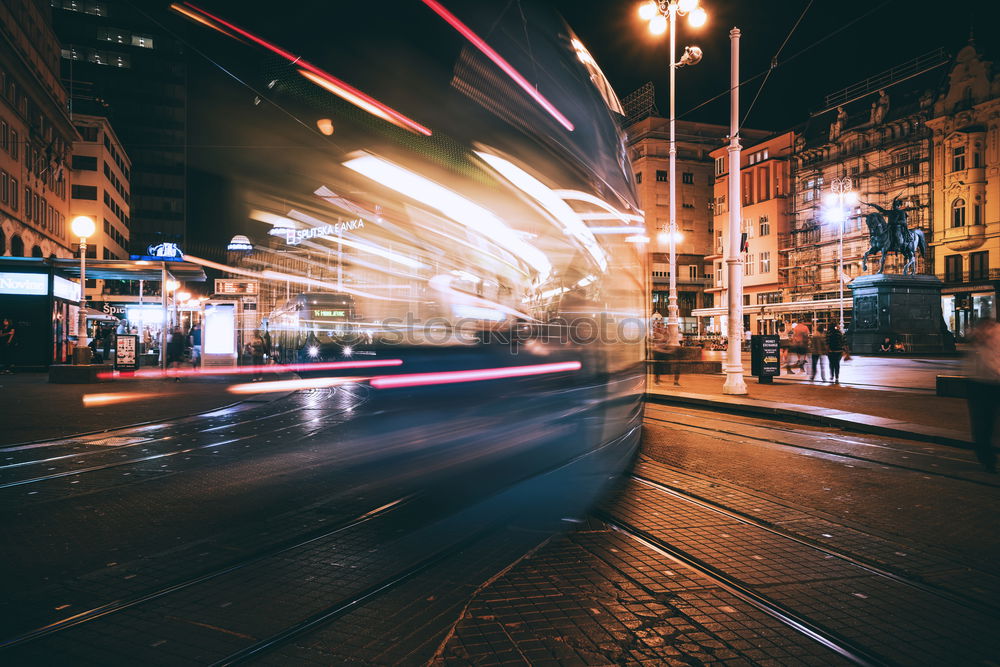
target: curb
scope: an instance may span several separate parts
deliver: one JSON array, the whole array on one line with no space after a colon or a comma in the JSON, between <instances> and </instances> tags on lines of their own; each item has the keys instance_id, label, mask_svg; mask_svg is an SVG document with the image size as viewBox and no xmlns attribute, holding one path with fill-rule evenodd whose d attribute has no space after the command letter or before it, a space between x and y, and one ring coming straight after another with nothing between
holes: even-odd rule
<instances>
[{"instance_id":1,"label":"curb","mask_svg":"<svg viewBox=\"0 0 1000 667\"><path fill-rule=\"evenodd\" d=\"M737 398L717 399L700 394L682 393L660 394L645 392L645 401L654 403L691 405L716 409L731 413L768 416L787 421L795 421L826 426L833 426L850 431L908 439L972 450L972 441L959 431L917 424L859 413L846 412L830 408Z\"/></svg>"}]
</instances>

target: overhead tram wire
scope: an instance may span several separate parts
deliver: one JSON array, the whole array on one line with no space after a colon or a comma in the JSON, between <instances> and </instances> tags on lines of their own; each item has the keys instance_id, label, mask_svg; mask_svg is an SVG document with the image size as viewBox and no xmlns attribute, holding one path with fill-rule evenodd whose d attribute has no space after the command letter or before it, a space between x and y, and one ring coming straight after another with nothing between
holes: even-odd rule
<instances>
[{"instance_id":1,"label":"overhead tram wire","mask_svg":"<svg viewBox=\"0 0 1000 667\"><path fill-rule=\"evenodd\" d=\"M814 42L789 57L781 63L774 63L766 69L740 82L741 87L767 75L772 71L786 64L801 55L843 31L895 1L893 0L884 0L882 2ZM695 111L730 94L732 88L728 86L725 90L680 114L676 118L683 119Z\"/></svg>"},{"instance_id":2,"label":"overhead tram wire","mask_svg":"<svg viewBox=\"0 0 1000 667\"><path fill-rule=\"evenodd\" d=\"M258 90L221 64L168 27L161 21L142 9L132 0L125 0L131 7L176 40L186 46L235 81L250 91L261 100L265 100L307 130L333 144L335 140L317 131L311 124L304 121L295 114L273 100L264 93Z\"/></svg>"},{"instance_id":3,"label":"overhead tram wire","mask_svg":"<svg viewBox=\"0 0 1000 667\"><path fill-rule=\"evenodd\" d=\"M758 90L750 104L738 128L738 131L742 129L750 115L771 74L777 66L779 56L781 52L787 44L793 34L811 7L814 0L809 0L799 17L790 30L770 61L770 65Z\"/></svg>"}]
</instances>

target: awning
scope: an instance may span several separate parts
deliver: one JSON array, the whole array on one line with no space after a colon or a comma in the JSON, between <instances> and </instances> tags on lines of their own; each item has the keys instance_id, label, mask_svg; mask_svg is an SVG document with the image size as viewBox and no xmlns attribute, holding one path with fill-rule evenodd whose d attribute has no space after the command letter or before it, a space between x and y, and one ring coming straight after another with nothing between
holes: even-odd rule
<instances>
[{"instance_id":1,"label":"awning","mask_svg":"<svg viewBox=\"0 0 1000 667\"><path fill-rule=\"evenodd\" d=\"M86 315L87 319L107 321L113 321L117 322L119 318L113 316L102 311L87 307L84 311Z\"/></svg>"},{"instance_id":2,"label":"awning","mask_svg":"<svg viewBox=\"0 0 1000 667\"><path fill-rule=\"evenodd\" d=\"M166 262L159 262L124 260L94 260L88 259L86 263L86 274L88 279L161 281L163 265L172 278L181 282L202 282L208 280L201 266L193 263L172 261ZM79 259L51 259L47 261L64 274L78 278L80 274Z\"/></svg>"}]
</instances>

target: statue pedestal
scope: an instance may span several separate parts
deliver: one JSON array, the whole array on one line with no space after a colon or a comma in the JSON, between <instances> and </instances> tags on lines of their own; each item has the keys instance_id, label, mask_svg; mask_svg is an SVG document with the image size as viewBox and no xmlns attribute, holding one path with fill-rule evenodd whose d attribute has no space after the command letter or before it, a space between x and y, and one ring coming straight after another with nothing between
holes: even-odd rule
<instances>
[{"instance_id":1,"label":"statue pedestal","mask_svg":"<svg viewBox=\"0 0 1000 667\"><path fill-rule=\"evenodd\" d=\"M904 344L906 353L938 353L954 351L954 343L944 324L941 306L941 281L933 275L876 274L856 277L850 285L853 295L853 310L850 345L852 352L863 354L878 353L882 342L887 336L893 343L900 341Z\"/></svg>"}]
</instances>

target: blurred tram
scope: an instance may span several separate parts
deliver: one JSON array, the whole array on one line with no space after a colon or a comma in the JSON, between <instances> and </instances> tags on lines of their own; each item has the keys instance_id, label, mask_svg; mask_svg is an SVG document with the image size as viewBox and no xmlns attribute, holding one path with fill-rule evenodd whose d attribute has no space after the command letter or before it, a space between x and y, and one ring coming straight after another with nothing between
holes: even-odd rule
<instances>
[{"instance_id":1,"label":"blurred tram","mask_svg":"<svg viewBox=\"0 0 1000 667\"><path fill-rule=\"evenodd\" d=\"M341 360L352 356L369 341L367 334L358 326L355 299L351 295L339 293L302 293L282 303L271 312L269 320L269 331L271 338L271 356L278 363L300 363Z\"/></svg>"},{"instance_id":2,"label":"blurred tram","mask_svg":"<svg viewBox=\"0 0 1000 667\"><path fill-rule=\"evenodd\" d=\"M304 386L332 388L328 408L340 410L347 395L364 398L345 423L317 421L317 448L371 484L442 490L448 498L490 504L557 522L583 512L630 462L639 444L644 385L649 240L624 127L628 115L592 55L549 4L524 0L511 12L507 3L442 1L398 4L407 21L406 35L436 35L433 39L397 39L387 52L383 41L370 39L379 19L366 5L354 7L361 25L330 40L327 21L303 21L294 42L238 2L218 18L182 2L193 31L205 32L206 52L267 101L248 113L244 104L219 113L220 132L229 132L236 116L249 136L279 136L298 147L293 151L244 151L241 160L220 162L220 168L239 170L251 219L269 226L270 245L241 259L276 291L296 282L306 291L273 310L269 325L276 360L313 366L296 369ZM301 0L301 17L324 15L328 2Z\"/></svg>"}]
</instances>

